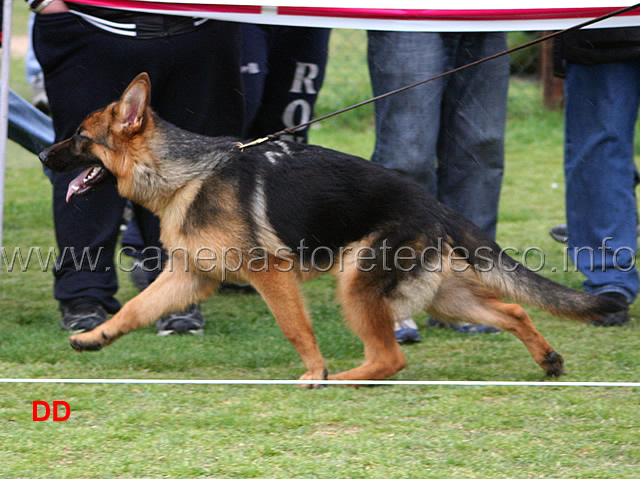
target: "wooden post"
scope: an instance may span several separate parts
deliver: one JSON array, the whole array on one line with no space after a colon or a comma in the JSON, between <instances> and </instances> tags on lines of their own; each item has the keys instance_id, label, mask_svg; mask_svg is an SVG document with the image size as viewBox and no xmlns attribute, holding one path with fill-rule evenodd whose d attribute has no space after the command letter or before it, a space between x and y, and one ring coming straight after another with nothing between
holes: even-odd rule
<instances>
[{"instance_id":1,"label":"wooden post","mask_svg":"<svg viewBox=\"0 0 640 479\"><path fill-rule=\"evenodd\" d=\"M563 79L553 76L553 40L542 42L541 49L541 70L543 86L543 103L545 107L554 110L562 108L564 103L564 90ZM551 32L544 32L545 35Z\"/></svg>"}]
</instances>

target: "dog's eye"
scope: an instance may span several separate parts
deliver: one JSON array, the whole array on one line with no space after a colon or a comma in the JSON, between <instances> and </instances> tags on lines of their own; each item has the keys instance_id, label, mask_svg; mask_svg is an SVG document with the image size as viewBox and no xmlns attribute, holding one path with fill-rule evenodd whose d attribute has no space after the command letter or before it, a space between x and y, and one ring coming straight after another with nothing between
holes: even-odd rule
<instances>
[{"instance_id":1,"label":"dog's eye","mask_svg":"<svg viewBox=\"0 0 640 479\"><path fill-rule=\"evenodd\" d=\"M78 131L75 135L75 141L80 144L89 143L93 142L93 139L85 135Z\"/></svg>"},{"instance_id":2,"label":"dog's eye","mask_svg":"<svg viewBox=\"0 0 640 479\"><path fill-rule=\"evenodd\" d=\"M81 127L79 128L78 128L74 134L75 139L79 141L94 141L84 133L87 131L83 128Z\"/></svg>"}]
</instances>

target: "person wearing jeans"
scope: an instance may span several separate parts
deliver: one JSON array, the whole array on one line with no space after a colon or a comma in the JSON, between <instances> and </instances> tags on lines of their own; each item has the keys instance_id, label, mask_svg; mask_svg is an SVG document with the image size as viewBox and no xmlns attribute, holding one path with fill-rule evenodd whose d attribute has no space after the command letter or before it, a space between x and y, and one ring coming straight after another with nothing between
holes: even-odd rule
<instances>
[{"instance_id":1,"label":"person wearing jeans","mask_svg":"<svg viewBox=\"0 0 640 479\"><path fill-rule=\"evenodd\" d=\"M638 276L635 266L635 254L637 250L637 206L635 194L637 175L634 159L634 134L640 100L640 28L612 28L572 32L556 43L557 70L565 76L565 147L564 164L566 187L566 209L569 253L575 265L586 277L583 287L586 292L596 295L605 294L630 304L637 297L639 286ZM628 311L606 315L592 324L601 326L618 326L628 323Z\"/></svg>"},{"instance_id":2,"label":"person wearing jeans","mask_svg":"<svg viewBox=\"0 0 640 479\"><path fill-rule=\"evenodd\" d=\"M495 238L504 162L504 138L509 70L508 58L504 56L408 90L376 102L376 141L372 161L406 174L422 185L429 193L473 222L491 236ZM426 79L496 53L506 49L506 34L501 32L458 33L403 32L368 31L368 61L373 92L376 96ZM413 342L420 337L412 320L404 326L401 319L396 326L396 336L400 341ZM459 331L472 333L497 331L482 326L462 325L453 328ZM439 321L432 319L429 324L443 326Z\"/></svg>"}]
</instances>

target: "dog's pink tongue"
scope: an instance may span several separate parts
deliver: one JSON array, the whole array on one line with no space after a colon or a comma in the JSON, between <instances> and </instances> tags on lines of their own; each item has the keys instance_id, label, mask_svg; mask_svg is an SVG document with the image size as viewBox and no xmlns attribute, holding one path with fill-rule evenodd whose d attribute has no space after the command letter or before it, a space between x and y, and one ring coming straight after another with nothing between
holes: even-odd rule
<instances>
[{"instance_id":1,"label":"dog's pink tongue","mask_svg":"<svg viewBox=\"0 0 640 479\"><path fill-rule=\"evenodd\" d=\"M93 168L89 168L84 170L75 178L69 183L67 192L66 197L66 202L69 202L70 198L77 192L84 188L84 180L92 169Z\"/></svg>"}]
</instances>

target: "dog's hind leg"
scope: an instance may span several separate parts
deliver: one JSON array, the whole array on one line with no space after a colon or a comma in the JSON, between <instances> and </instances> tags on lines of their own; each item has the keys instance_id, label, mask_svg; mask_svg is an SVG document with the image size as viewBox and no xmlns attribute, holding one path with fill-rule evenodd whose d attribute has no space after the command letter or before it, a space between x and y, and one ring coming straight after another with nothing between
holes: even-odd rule
<instances>
[{"instance_id":1,"label":"dog's hind leg","mask_svg":"<svg viewBox=\"0 0 640 479\"><path fill-rule=\"evenodd\" d=\"M71 346L77 351L90 350L98 350L108 345L130 331L148 325L165 314L183 309L190 304L197 302L206 298L214 292L218 283L210 278L203 275L190 274L178 267L172 270L166 269L159 275L157 279L138 295L126 303L117 314L102 324L90 331L74 335L69 338Z\"/></svg>"},{"instance_id":2,"label":"dog's hind leg","mask_svg":"<svg viewBox=\"0 0 640 479\"><path fill-rule=\"evenodd\" d=\"M372 380L386 378L395 374L406 366L406 360L393 332L393 314L389 303L377 288L362 286L359 275L364 273L353 273L355 274L343 273L338 275L338 285L344 311L345 319L350 327L360 338L364 344L365 360L362 365L353 369L329 376L329 379L344 380Z\"/></svg>"},{"instance_id":3,"label":"dog's hind leg","mask_svg":"<svg viewBox=\"0 0 640 479\"><path fill-rule=\"evenodd\" d=\"M296 274L290 271L278 271L276 262L272 262L267 270L256 272L248 272L247 278L265 300L287 340L292 344L306 367L308 371L299 379L306 380L322 380L327 378L327 371L324 359L316 341L313 331L310 316L305 306Z\"/></svg>"},{"instance_id":4,"label":"dog's hind leg","mask_svg":"<svg viewBox=\"0 0 640 479\"><path fill-rule=\"evenodd\" d=\"M545 371L548 376L559 376L563 374L564 370L564 362L562 356L556 352L535 327L530 317L519 304L504 303L497 298L495 302L491 307L505 317L506 321L500 321L504 326L495 326L510 332L520 339L527 348L534 359Z\"/></svg>"},{"instance_id":5,"label":"dog's hind leg","mask_svg":"<svg viewBox=\"0 0 640 479\"><path fill-rule=\"evenodd\" d=\"M523 342L536 362L543 368L548 376L560 376L564 370L562 356L555 352L539 331L535 327L530 317L519 304L505 303L492 292L476 282L463 279L453 279L449 277L442 285L427 311L432 315L441 319L466 322L491 326L510 332Z\"/></svg>"}]
</instances>

